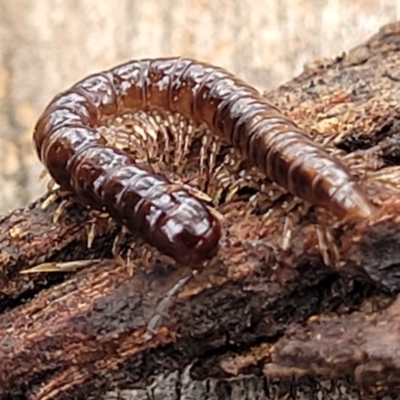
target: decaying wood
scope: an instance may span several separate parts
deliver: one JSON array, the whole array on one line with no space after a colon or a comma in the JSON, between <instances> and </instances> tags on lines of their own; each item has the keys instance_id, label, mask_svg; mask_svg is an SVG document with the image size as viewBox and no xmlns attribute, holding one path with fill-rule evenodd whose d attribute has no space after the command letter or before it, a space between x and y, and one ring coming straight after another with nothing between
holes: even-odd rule
<instances>
[{"instance_id":1,"label":"decaying wood","mask_svg":"<svg viewBox=\"0 0 400 400\"><path fill-rule=\"evenodd\" d=\"M97 236L91 249L87 250L87 235L93 215L84 206L70 205L65 215L53 221L59 200L43 209L43 198L24 209L16 211L0 219L0 307L3 312L0 321L0 397L6 399L56 399L85 398L116 389L145 385L155 375L191 367L191 375L197 379L214 376L222 379L248 373L283 380L292 375L348 380L349 390L357 390L366 398L386 394L395 398L400 384L398 302L396 296L400 288L399 262L400 258L400 221L399 114L400 23L385 27L365 44L336 59L319 62L309 66L302 75L266 96L329 149L363 179L377 210L371 219L351 225L340 223L322 210L305 210L296 199L277 200L268 213L249 209L247 198L238 196L218 207L226 234L216 259L195 276L189 267L161 266L146 268L151 261L145 260L138 246L132 274L127 266L110 258L116 228L105 219L98 223ZM105 259L82 271L59 274L22 274L18 273L41 262L92 259ZM158 312L159 305L181 278L190 276L189 280L171 300L167 315Z\"/></svg>"}]
</instances>

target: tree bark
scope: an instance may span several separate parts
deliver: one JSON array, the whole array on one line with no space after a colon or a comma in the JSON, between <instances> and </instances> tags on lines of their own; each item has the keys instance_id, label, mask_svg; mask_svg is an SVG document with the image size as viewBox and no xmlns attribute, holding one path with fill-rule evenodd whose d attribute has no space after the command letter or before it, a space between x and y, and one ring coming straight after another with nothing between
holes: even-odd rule
<instances>
[{"instance_id":1,"label":"tree bark","mask_svg":"<svg viewBox=\"0 0 400 400\"><path fill-rule=\"evenodd\" d=\"M182 390L198 390L197 381L202 380L215 390L208 398L232 398L238 387L226 380L241 374L248 375L243 381L267 398L354 398L396 397L399 386L400 316L397 296L400 286L398 267L400 256L400 224L398 128L399 110L400 22L383 28L367 42L339 58L316 62L291 82L266 95L267 99L278 107L351 168L363 181L376 210L371 218L351 225L339 222L323 210L311 209L304 212L303 203L289 197L287 203L292 206L290 217L280 201L272 205L268 220L248 212L247 199L239 197L220 208L228 237L222 241L217 258L195 276L189 267L169 265L157 266L145 259L137 245L133 256L134 273L130 275L128 266L113 258L111 253L116 227L105 218L98 221L96 238L89 251L87 244L88 229L94 217L90 210L75 203L62 207L65 213L54 221L61 199L43 208L43 198L22 209L14 211L0 220L0 310L0 399L87 399L112 391L149 385L155 375L178 374L178 383L164 384L176 391L170 398L183 398ZM62 262L93 259L93 265L77 272L61 273L19 274L23 270L43 262ZM160 304L170 297L168 307L160 312ZM119 247L124 255L129 239ZM153 399L158 397L153 383Z\"/></svg>"}]
</instances>

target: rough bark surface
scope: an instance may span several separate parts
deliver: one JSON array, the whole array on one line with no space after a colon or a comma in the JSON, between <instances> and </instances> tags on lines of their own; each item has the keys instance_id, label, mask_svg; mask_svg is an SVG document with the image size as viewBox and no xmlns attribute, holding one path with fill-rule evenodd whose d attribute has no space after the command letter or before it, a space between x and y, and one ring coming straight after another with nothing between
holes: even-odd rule
<instances>
[{"instance_id":1,"label":"rough bark surface","mask_svg":"<svg viewBox=\"0 0 400 400\"><path fill-rule=\"evenodd\" d=\"M171 299L167 315L158 315L158 307L181 278L192 275L190 267L160 266L145 269L147 261L137 257L133 275L127 266L109 258L116 228L103 219L97 229L97 236L91 249L87 250L87 234L93 215L84 207L72 204L57 221L53 221L60 200L43 209L41 199L23 209L14 211L0 220L0 399L84 399L126 388L149 387L133 395L159 399L160 382L151 384L155 376L170 374L163 384L171 388L171 398L186 398L191 395L197 398L247 398L243 390L246 379L260 398L396 398L400 384L399 353L400 314L397 296L400 286L399 262L400 258L400 178L398 138L399 112L400 22L383 28L367 42L339 58L314 63L292 81L265 96L302 126L353 169L365 182L368 193L377 208L371 219L350 225L338 222L322 210L310 210L303 214L297 206L290 213L291 229L285 228L288 214L281 202L274 204L268 220L248 211L246 199L239 198L222 206L223 223L230 236L222 242L217 259L190 279ZM59 274L19 274L23 270L43 262L104 258L79 272ZM239 383L230 380L240 374L250 375ZM282 236L289 236L289 245L282 245ZM153 333L145 329L155 321ZM196 392L203 383L203 395Z\"/></svg>"}]
</instances>

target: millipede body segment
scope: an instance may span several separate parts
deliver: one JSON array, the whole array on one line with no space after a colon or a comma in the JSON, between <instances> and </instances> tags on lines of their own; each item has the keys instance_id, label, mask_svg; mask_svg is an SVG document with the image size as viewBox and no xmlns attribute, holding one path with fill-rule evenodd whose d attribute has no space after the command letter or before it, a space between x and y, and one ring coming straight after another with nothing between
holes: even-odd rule
<instances>
[{"instance_id":1,"label":"millipede body segment","mask_svg":"<svg viewBox=\"0 0 400 400\"><path fill-rule=\"evenodd\" d=\"M364 193L344 166L314 142L294 123L266 101L256 90L223 69L183 57L150 60L132 61L109 70L87 77L53 99L40 118L35 128L34 137L37 153L53 178L62 188L73 192L83 201L97 209L106 209L115 220L140 236L149 243L181 263L195 263L211 257L216 253L221 233L220 224L202 201L194 196L182 186L170 182L166 177L154 173L151 168L137 164L132 156L108 145L95 129L105 120L119 115L139 111L162 110L180 114L198 124L205 124L212 133L239 150L242 156L247 159L269 178L295 195L313 204L326 208L340 218L355 219L369 217L372 208Z\"/></svg>"}]
</instances>

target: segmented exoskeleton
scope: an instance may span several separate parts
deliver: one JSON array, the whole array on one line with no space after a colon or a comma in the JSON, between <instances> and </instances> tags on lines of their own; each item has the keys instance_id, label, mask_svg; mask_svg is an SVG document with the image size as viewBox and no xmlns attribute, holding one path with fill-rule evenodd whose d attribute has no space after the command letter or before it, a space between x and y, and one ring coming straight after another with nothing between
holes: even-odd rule
<instances>
[{"instance_id":1,"label":"segmented exoskeleton","mask_svg":"<svg viewBox=\"0 0 400 400\"><path fill-rule=\"evenodd\" d=\"M223 69L193 60L181 58L167 58L129 62L102 73L89 76L52 100L36 125L34 139L39 156L54 179L63 189L73 191L82 200L97 209L106 209L118 223L139 234L144 240L181 263L195 263L211 257L216 253L221 232L219 223L203 202L191 194L185 187L174 184L162 175L155 174L152 169L136 163L132 156L109 146L95 130L104 120L121 114L144 110L166 110L173 113L179 113L198 124L205 124L213 134L237 148L243 156L260 169L270 179L300 198L329 210L340 218L353 219L368 217L372 209L367 197L344 166L318 145L312 142L298 126L266 101L256 90Z\"/></svg>"}]
</instances>

